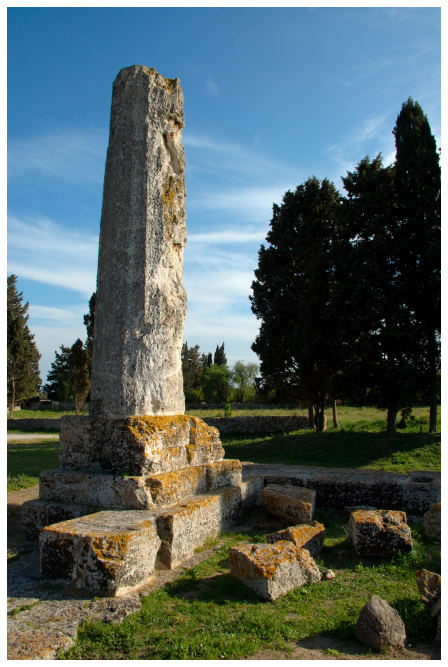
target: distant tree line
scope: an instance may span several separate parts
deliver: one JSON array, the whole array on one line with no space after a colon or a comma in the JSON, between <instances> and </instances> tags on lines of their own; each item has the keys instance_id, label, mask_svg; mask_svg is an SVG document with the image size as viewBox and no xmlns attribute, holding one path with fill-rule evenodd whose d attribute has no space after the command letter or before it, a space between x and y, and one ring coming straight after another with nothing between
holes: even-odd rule
<instances>
[{"instance_id":1,"label":"distant tree line","mask_svg":"<svg viewBox=\"0 0 448 667\"><path fill-rule=\"evenodd\" d=\"M310 402L310 415L318 431L324 427L324 403L344 398L360 405L374 405L387 410L387 430L395 432L397 411L422 401L430 404L429 431L435 432L440 388L440 182L439 154L427 119L418 103L409 98L403 105L395 126L396 159L392 166L383 166L381 154L372 159L366 157L342 179L346 195L342 196L331 182L313 177L284 195L281 206L275 204L265 245L261 246L250 299L252 310L261 322L259 333L252 347L261 360L260 375L255 387L259 393L276 399L291 398Z\"/></svg>"},{"instance_id":2,"label":"distant tree line","mask_svg":"<svg viewBox=\"0 0 448 667\"><path fill-rule=\"evenodd\" d=\"M253 363L246 363L238 360L232 368L228 367L225 351L225 344L217 345L214 355L210 353L201 353L198 345L190 347L186 341L183 346L181 355L185 397L187 402L225 403L229 400L243 402L255 396L254 381L258 372L258 365Z\"/></svg>"}]
</instances>

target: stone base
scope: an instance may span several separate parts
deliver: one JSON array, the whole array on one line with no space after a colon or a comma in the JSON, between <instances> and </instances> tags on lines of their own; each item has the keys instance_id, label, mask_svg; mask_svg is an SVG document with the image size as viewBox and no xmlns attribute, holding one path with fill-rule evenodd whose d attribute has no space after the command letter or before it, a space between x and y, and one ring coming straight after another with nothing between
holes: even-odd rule
<instances>
[{"instance_id":1,"label":"stone base","mask_svg":"<svg viewBox=\"0 0 448 667\"><path fill-rule=\"evenodd\" d=\"M300 487L287 485L269 484L262 490L261 497L262 506L270 513L289 522L294 523L310 522L313 518L315 506L316 492L311 489Z\"/></svg>"},{"instance_id":2,"label":"stone base","mask_svg":"<svg viewBox=\"0 0 448 667\"><path fill-rule=\"evenodd\" d=\"M312 581L320 581L321 577L319 569L307 550L298 548L289 541L278 541L272 544L262 544L246 545L230 549L229 556L232 576L240 580L262 598L272 600Z\"/></svg>"},{"instance_id":3,"label":"stone base","mask_svg":"<svg viewBox=\"0 0 448 667\"><path fill-rule=\"evenodd\" d=\"M157 561L157 565L162 568L173 569L194 554L195 549L202 545L207 538L216 536L223 530L231 526L238 517L242 506L242 496L240 487L236 486L194 497L169 509L157 511L157 529L162 542Z\"/></svg>"},{"instance_id":4,"label":"stone base","mask_svg":"<svg viewBox=\"0 0 448 667\"><path fill-rule=\"evenodd\" d=\"M78 588L86 589L95 594L113 596L123 594L148 581L152 575L160 542L156 529L155 517L150 511L109 511L101 512L44 527L40 535L40 549L41 575L43 579L61 580Z\"/></svg>"},{"instance_id":5,"label":"stone base","mask_svg":"<svg viewBox=\"0 0 448 667\"><path fill-rule=\"evenodd\" d=\"M123 476L102 472L61 469L42 471L40 476L39 499L44 500L51 500L70 504L74 503L104 508L148 509L176 503L197 493L202 493L241 483L241 463L237 460L223 460L217 462L188 467L178 470L153 475L131 476Z\"/></svg>"},{"instance_id":6,"label":"stone base","mask_svg":"<svg viewBox=\"0 0 448 667\"><path fill-rule=\"evenodd\" d=\"M75 469L100 469L122 475L138 476L176 470L183 468L223 460L224 453L217 429L209 426L199 418L184 415L172 416L139 416L117 419L66 416L61 419L61 427L60 442L61 446L60 461L61 467Z\"/></svg>"},{"instance_id":7,"label":"stone base","mask_svg":"<svg viewBox=\"0 0 448 667\"><path fill-rule=\"evenodd\" d=\"M28 501L22 504L21 516L22 526L26 539L31 540L37 539L42 528L49 526L58 522L65 521L90 514L99 511L97 507L75 504L69 504L60 502L36 499Z\"/></svg>"}]
</instances>

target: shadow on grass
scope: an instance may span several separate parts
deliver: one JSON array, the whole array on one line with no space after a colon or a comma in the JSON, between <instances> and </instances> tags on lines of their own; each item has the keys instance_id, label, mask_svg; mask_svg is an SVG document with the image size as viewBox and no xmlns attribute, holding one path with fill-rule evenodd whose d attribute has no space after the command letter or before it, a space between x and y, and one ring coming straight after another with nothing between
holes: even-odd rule
<instances>
[{"instance_id":1,"label":"shadow on grass","mask_svg":"<svg viewBox=\"0 0 448 667\"><path fill-rule=\"evenodd\" d=\"M166 586L165 590L170 597L186 599L198 601L209 602L219 605L224 605L230 603L258 603L263 602L255 593L241 582L233 577L228 573L219 573L208 577L204 577L193 580L191 579L181 580ZM223 564L228 563L228 559L224 559Z\"/></svg>"},{"instance_id":2,"label":"shadow on grass","mask_svg":"<svg viewBox=\"0 0 448 667\"><path fill-rule=\"evenodd\" d=\"M59 467L59 442L55 440L51 440L43 443L22 443L9 445L7 449L7 463L8 475L13 477L22 474L39 477L40 470Z\"/></svg>"},{"instance_id":3,"label":"shadow on grass","mask_svg":"<svg viewBox=\"0 0 448 667\"><path fill-rule=\"evenodd\" d=\"M287 434L274 434L270 436L223 435L222 439L227 457L259 463L272 463L281 462L286 464L334 467L368 467L381 459L388 458L393 469L395 457L397 466L411 469L440 469L440 434L400 433L392 435L385 433L372 433L344 431L320 433L306 431ZM429 447L431 451L421 452L417 451Z\"/></svg>"}]
</instances>

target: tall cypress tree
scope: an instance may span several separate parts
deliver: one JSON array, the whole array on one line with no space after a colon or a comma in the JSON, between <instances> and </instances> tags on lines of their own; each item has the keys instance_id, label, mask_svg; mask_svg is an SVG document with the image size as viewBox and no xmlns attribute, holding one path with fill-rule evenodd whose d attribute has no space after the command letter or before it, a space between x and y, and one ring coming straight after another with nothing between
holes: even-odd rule
<instances>
[{"instance_id":1,"label":"tall cypress tree","mask_svg":"<svg viewBox=\"0 0 448 667\"><path fill-rule=\"evenodd\" d=\"M406 303L414 316L421 335L421 344L418 353L418 364L426 396L430 402L430 432L434 432L436 428L438 393L438 376L440 368L440 329L441 325L440 298L441 287L440 280L441 249L440 206L441 179L438 150L426 116L418 103L410 98L403 104L394 129L396 146L395 179L397 210L400 232L398 241L400 249L400 271L406 291Z\"/></svg>"},{"instance_id":2,"label":"tall cypress tree","mask_svg":"<svg viewBox=\"0 0 448 667\"><path fill-rule=\"evenodd\" d=\"M84 405L90 389L89 355L81 340L77 339L70 350L69 361L69 375L70 387L74 396L76 414L79 415Z\"/></svg>"},{"instance_id":3,"label":"tall cypress tree","mask_svg":"<svg viewBox=\"0 0 448 667\"><path fill-rule=\"evenodd\" d=\"M7 393L10 417L13 418L13 410L17 401L32 397L37 395L40 382L39 371L39 362L40 356L32 334L28 326L28 303L23 304L23 293L17 291L17 275L11 274L7 280Z\"/></svg>"},{"instance_id":4,"label":"tall cypress tree","mask_svg":"<svg viewBox=\"0 0 448 667\"><path fill-rule=\"evenodd\" d=\"M346 267L346 285L350 286L350 298L353 316L352 323L354 335L352 343L352 354L344 374L346 393L361 404L371 403L387 410L387 432L395 432L397 410L410 403L414 395L416 378L414 361L419 340L415 333L415 320L406 303L406 292L400 268L400 255L399 240L401 232L397 217L393 167L383 167L381 154L374 159L364 158L353 172L348 172L343 181L348 196L344 203L340 227L349 242L345 259Z\"/></svg>"},{"instance_id":5,"label":"tall cypress tree","mask_svg":"<svg viewBox=\"0 0 448 667\"><path fill-rule=\"evenodd\" d=\"M267 236L268 247L260 246L258 267L255 273L256 279L252 284L253 296L250 297L253 311L261 322L260 331L252 347L261 360L260 372L262 379L258 387L283 391L287 390L298 399L307 399L313 403L316 429L322 431L324 424L324 403L331 390L331 381L340 366L343 347L339 338L340 307L336 302L334 252L333 246L340 204L340 196L332 183L325 179L321 182L314 177L297 187L294 193L289 191L284 196L281 206L274 205L270 229Z\"/></svg>"}]
</instances>

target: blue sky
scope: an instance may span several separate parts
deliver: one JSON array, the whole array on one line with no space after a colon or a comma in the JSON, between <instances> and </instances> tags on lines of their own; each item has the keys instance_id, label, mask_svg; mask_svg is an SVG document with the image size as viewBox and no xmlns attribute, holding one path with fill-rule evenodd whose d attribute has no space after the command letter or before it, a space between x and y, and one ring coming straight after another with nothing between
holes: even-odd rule
<instances>
[{"instance_id":1,"label":"blue sky","mask_svg":"<svg viewBox=\"0 0 448 667\"><path fill-rule=\"evenodd\" d=\"M82 320L95 285L103 174L107 145L112 83L120 68L136 63L154 67L166 77L179 77L184 93L188 240L185 255L184 280L189 302L185 338L190 345L199 344L202 352L213 352L224 340L229 362L258 360L250 348L259 327L248 300L259 248L267 233L273 202L280 203L283 193L313 176L330 178L341 189L341 177L366 155L382 153L387 164L394 159L393 127L402 104L410 95L422 105L440 146L440 7L355 8L18 8L8 7L8 272L19 275L19 285L30 304L30 325L42 355L40 372L44 383L56 349L86 335Z\"/></svg>"}]
</instances>

